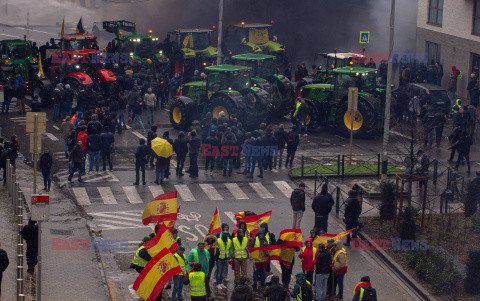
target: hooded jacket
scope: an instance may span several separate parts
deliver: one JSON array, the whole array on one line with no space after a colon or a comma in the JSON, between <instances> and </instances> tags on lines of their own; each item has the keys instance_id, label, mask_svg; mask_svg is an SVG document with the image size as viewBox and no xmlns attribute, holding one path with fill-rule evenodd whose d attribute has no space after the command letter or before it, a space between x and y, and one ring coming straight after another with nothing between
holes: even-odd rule
<instances>
[{"instance_id":1,"label":"hooded jacket","mask_svg":"<svg viewBox=\"0 0 480 301\"><path fill-rule=\"evenodd\" d=\"M298 280L297 278L296 283L293 290L290 292L290 296L293 298L296 298L300 293L300 283L304 281L306 281L305 277L298 277Z\"/></svg>"},{"instance_id":2,"label":"hooded jacket","mask_svg":"<svg viewBox=\"0 0 480 301\"><path fill-rule=\"evenodd\" d=\"M317 216L328 216L328 215L331 211L333 204L334 206L334 201L332 195L327 192L327 188L326 187L322 187L321 193L315 197L312 203L312 208L316 215Z\"/></svg>"},{"instance_id":3,"label":"hooded jacket","mask_svg":"<svg viewBox=\"0 0 480 301\"><path fill-rule=\"evenodd\" d=\"M245 284L239 284L234 289L230 298L230 301L253 301L254 297L253 292L251 287Z\"/></svg>"},{"instance_id":4,"label":"hooded jacket","mask_svg":"<svg viewBox=\"0 0 480 301\"><path fill-rule=\"evenodd\" d=\"M357 218L361 213L361 208L357 197L357 193L355 191L351 190L348 193L348 198L345 202L345 211L344 216L346 219L353 220Z\"/></svg>"},{"instance_id":5,"label":"hooded jacket","mask_svg":"<svg viewBox=\"0 0 480 301\"><path fill-rule=\"evenodd\" d=\"M64 139L66 139L70 136L74 129L74 125L72 124L70 120L65 119L62 123L61 125L62 135Z\"/></svg>"},{"instance_id":6,"label":"hooded jacket","mask_svg":"<svg viewBox=\"0 0 480 301\"><path fill-rule=\"evenodd\" d=\"M188 143L183 134L182 136L178 135L180 136L175 140L173 144L173 148L178 157L185 157L188 152Z\"/></svg>"},{"instance_id":7,"label":"hooded jacket","mask_svg":"<svg viewBox=\"0 0 480 301\"><path fill-rule=\"evenodd\" d=\"M250 232L249 232L247 227L246 222L245 222L242 220L240 220L238 224L238 228L241 228L242 223L245 227L241 229L245 230L244 231L244 237L248 239L250 238ZM236 236L237 230L236 228L232 233L232 238Z\"/></svg>"},{"instance_id":8,"label":"hooded jacket","mask_svg":"<svg viewBox=\"0 0 480 301\"><path fill-rule=\"evenodd\" d=\"M29 219L28 225L25 225L20 232L20 234L27 244L27 256L32 255L36 256L38 252L38 227L33 220Z\"/></svg>"},{"instance_id":9,"label":"hooded jacket","mask_svg":"<svg viewBox=\"0 0 480 301\"><path fill-rule=\"evenodd\" d=\"M294 211L305 211L305 192L299 188L295 188L293 192L292 193L290 200L293 212Z\"/></svg>"},{"instance_id":10,"label":"hooded jacket","mask_svg":"<svg viewBox=\"0 0 480 301\"><path fill-rule=\"evenodd\" d=\"M279 277L279 276L274 275L271 279L270 285L267 287L263 294L264 297L268 299L268 301L283 301L286 299L287 295L287 290L280 284Z\"/></svg>"},{"instance_id":11,"label":"hooded jacket","mask_svg":"<svg viewBox=\"0 0 480 301\"><path fill-rule=\"evenodd\" d=\"M305 271L313 271L315 267L316 261L316 250L313 246L313 243L311 238L309 238L305 241L312 243L312 245L310 248L306 247L302 250L304 251L299 254L299 256L302 260L302 269Z\"/></svg>"},{"instance_id":12,"label":"hooded jacket","mask_svg":"<svg viewBox=\"0 0 480 301\"><path fill-rule=\"evenodd\" d=\"M209 263L210 267L214 266L216 261L218 260L219 256L218 242L217 237L211 234L207 234L204 239L205 247L208 251L210 256ZM209 240L213 238L213 243L208 243L208 239Z\"/></svg>"}]
</instances>

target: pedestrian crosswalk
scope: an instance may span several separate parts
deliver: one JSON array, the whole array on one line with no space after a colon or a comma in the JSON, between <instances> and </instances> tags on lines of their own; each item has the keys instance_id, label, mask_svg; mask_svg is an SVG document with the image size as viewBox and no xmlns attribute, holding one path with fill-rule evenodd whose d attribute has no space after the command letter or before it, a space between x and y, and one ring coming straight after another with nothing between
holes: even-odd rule
<instances>
[{"instance_id":1,"label":"pedestrian crosswalk","mask_svg":"<svg viewBox=\"0 0 480 301\"><path fill-rule=\"evenodd\" d=\"M103 172L95 173L97 172L88 173L82 177L83 182L90 183L97 182L101 183L110 182L118 182L119 180L112 172L108 171L101 171ZM69 172L68 170L62 170L54 175L54 177L61 187L65 186L68 182L68 178ZM59 158L60 160L64 160L66 165L68 160L63 157L63 159ZM79 175L75 174L74 176L75 178Z\"/></svg>"},{"instance_id":2,"label":"pedestrian crosswalk","mask_svg":"<svg viewBox=\"0 0 480 301\"><path fill-rule=\"evenodd\" d=\"M79 187L72 187L73 194L76 199L78 204L83 206L98 205L139 204L147 203L160 194L167 192L177 190L179 202L223 201L236 200L250 200L282 198L287 196L286 192L287 186L290 194L293 188L285 181L276 181L274 182L256 182L250 183L246 182L236 183L215 183L211 184L207 183L184 185L186 184L171 184L139 186L125 186L119 187L115 186Z\"/></svg>"}]
</instances>

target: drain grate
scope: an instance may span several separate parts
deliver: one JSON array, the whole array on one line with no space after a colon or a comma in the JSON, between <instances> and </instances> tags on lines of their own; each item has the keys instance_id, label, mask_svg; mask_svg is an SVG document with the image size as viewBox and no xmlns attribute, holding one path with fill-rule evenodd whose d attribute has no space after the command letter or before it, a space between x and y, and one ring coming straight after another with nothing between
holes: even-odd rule
<instances>
[{"instance_id":1,"label":"drain grate","mask_svg":"<svg viewBox=\"0 0 480 301\"><path fill-rule=\"evenodd\" d=\"M63 235L68 236L73 235L73 230L69 230L55 229L50 229L50 233L56 235Z\"/></svg>"}]
</instances>

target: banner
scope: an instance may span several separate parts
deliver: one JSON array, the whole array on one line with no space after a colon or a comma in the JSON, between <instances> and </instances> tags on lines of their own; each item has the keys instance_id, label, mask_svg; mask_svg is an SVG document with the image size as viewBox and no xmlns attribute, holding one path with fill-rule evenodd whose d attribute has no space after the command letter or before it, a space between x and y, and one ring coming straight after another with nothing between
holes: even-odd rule
<instances>
[{"instance_id":1,"label":"banner","mask_svg":"<svg viewBox=\"0 0 480 301\"><path fill-rule=\"evenodd\" d=\"M318 246L321 242L322 243L325 245L327 245L327 240L331 239L335 240L339 240L347 235L355 229L351 229L349 230L344 232L338 233L331 233L333 234L327 233L317 237L313 242L313 246L316 248L318 248Z\"/></svg>"},{"instance_id":2,"label":"banner","mask_svg":"<svg viewBox=\"0 0 480 301\"><path fill-rule=\"evenodd\" d=\"M158 196L153 200L147 204L142 214L142 222L145 226L151 223L159 223L165 221L169 221L176 220L178 212L177 205L177 191L166 193Z\"/></svg>"}]
</instances>

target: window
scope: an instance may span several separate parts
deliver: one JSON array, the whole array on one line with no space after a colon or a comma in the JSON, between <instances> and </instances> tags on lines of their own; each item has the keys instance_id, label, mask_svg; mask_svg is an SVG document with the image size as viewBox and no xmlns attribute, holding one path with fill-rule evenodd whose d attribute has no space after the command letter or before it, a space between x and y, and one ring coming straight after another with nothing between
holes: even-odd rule
<instances>
[{"instance_id":1,"label":"window","mask_svg":"<svg viewBox=\"0 0 480 301\"><path fill-rule=\"evenodd\" d=\"M477 34L480 35L480 0L476 0L474 4L474 8L473 25L473 34Z\"/></svg>"},{"instance_id":2,"label":"window","mask_svg":"<svg viewBox=\"0 0 480 301\"><path fill-rule=\"evenodd\" d=\"M432 60L434 64L434 62L440 62L440 46L439 44L427 41L426 44L426 51L428 60L428 64L432 64Z\"/></svg>"},{"instance_id":3,"label":"window","mask_svg":"<svg viewBox=\"0 0 480 301\"><path fill-rule=\"evenodd\" d=\"M444 0L430 0L429 3L429 14L428 21L427 23L435 25L441 26L443 21L443 4Z\"/></svg>"},{"instance_id":4,"label":"window","mask_svg":"<svg viewBox=\"0 0 480 301\"><path fill-rule=\"evenodd\" d=\"M478 75L480 71L480 54L478 54L472 53L472 64L471 73L476 73Z\"/></svg>"}]
</instances>

